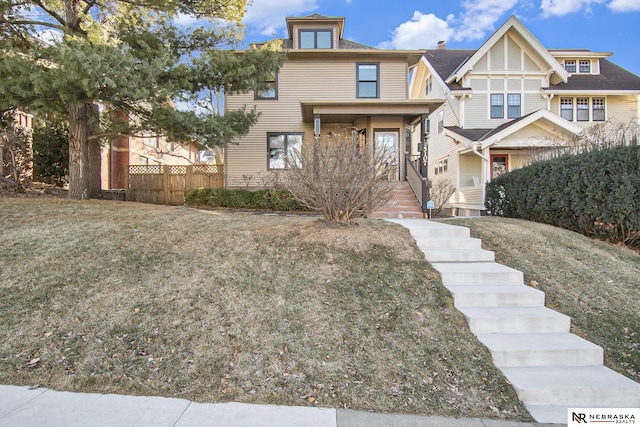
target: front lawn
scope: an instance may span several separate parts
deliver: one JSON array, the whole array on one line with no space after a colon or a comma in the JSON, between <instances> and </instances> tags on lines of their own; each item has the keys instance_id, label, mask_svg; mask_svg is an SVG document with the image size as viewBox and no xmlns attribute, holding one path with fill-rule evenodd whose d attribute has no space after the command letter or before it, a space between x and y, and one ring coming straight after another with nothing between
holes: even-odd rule
<instances>
[{"instance_id":1,"label":"front lawn","mask_svg":"<svg viewBox=\"0 0 640 427\"><path fill-rule=\"evenodd\" d=\"M77 202L50 198L4 199L0 202L0 384L42 385L59 390L167 396L212 402L231 401L329 407L461 417L485 417L524 420L531 419L504 377L493 365L487 350L475 339L436 275L403 228L383 221L361 221L360 226L332 228L308 216L234 214L110 201Z\"/></svg>"}]
</instances>

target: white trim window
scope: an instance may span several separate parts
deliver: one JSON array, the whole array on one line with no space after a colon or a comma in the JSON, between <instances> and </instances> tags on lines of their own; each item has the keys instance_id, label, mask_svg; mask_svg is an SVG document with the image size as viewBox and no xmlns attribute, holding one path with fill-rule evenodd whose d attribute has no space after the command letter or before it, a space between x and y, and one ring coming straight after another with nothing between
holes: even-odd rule
<instances>
[{"instance_id":1,"label":"white trim window","mask_svg":"<svg viewBox=\"0 0 640 427\"><path fill-rule=\"evenodd\" d=\"M602 121L606 120L605 116L605 98L595 98L595 96L592 100L592 121Z\"/></svg>"},{"instance_id":2,"label":"white trim window","mask_svg":"<svg viewBox=\"0 0 640 427\"><path fill-rule=\"evenodd\" d=\"M438 132L439 134L443 133L444 129L444 110L440 110L438 113Z\"/></svg>"},{"instance_id":3,"label":"white trim window","mask_svg":"<svg viewBox=\"0 0 640 427\"><path fill-rule=\"evenodd\" d=\"M437 175L445 173L448 171L448 158L445 158L438 161L434 164L434 174Z\"/></svg>"},{"instance_id":4,"label":"white trim window","mask_svg":"<svg viewBox=\"0 0 640 427\"><path fill-rule=\"evenodd\" d=\"M490 94L490 119L504 119L504 94Z\"/></svg>"},{"instance_id":5,"label":"white trim window","mask_svg":"<svg viewBox=\"0 0 640 427\"><path fill-rule=\"evenodd\" d=\"M521 117L521 94L507 94L507 118L517 118Z\"/></svg>"},{"instance_id":6,"label":"white trim window","mask_svg":"<svg viewBox=\"0 0 640 427\"><path fill-rule=\"evenodd\" d=\"M589 121L590 117L589 110L589 98L576 98L576 117L577 121Z\"/></svg>"},{"instance_id":7,"label":"white trim window","mask_svg":"<svg viewBox=\"0 0 640 427\"><path fill-rule=\"evenodd\" d=\"M576 61L574 60L565 60L564 62L564 66L565 70L569 73L576 73Z\"/></svg>"},{"instance_id":8,"label":"white trim window","mask_svg":"<svg viewBox=\"0 0 640 427\"><path fill-rule=\"evenodd\" d=\"M588 60L580 60L579 63L579 72L582 73L587 73L585 74L591 73L591 62Z\"/></svg>"},{"instance_id":9,"label":"white trim window","mask_svg":"<svg viewBox=\"0 0 640 427\"><path fill-rule=\"evenodd\" d=\"M569 121L586 122L594 122L606 120L605 98L601 97L578 97L574 98L570 97L562 97L560 100L560 116Z\"/></svg>"},{"instance_id":10,"label":"white trim window","mask_svg":"<svg viewBox=\"0 0 640 427\"><path fill-rule=\"evenodd\" d=\"M569 121L573 121L573 98L561 98L560 101L560 116L565 119Z\"/></svg>"}]
</instances>

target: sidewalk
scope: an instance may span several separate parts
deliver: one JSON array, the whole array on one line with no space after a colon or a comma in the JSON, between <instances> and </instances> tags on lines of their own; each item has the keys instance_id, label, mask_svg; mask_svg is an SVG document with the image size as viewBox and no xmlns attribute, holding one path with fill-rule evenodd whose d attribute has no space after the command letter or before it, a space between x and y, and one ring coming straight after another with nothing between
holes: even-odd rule
<instances>
[{"instance_id":1,"label":"sidewalk","mask_svg":"<svg viewBox=\"0 0 640 427\"><path fill-rule=\"evenodd\" d=\"M278 426L295 427L384 427L523 427L542 426L543 424L513 422L484 419L461 419L407 415L380 414L347 410L325 408L291 407L234 403L197 403L182 399L158 397L130 396L61 392L43 388L31 389L27 387L9 386L0 386L0 426L84 426L182 426L267 427Z\"/></svg>"}]
</instances>

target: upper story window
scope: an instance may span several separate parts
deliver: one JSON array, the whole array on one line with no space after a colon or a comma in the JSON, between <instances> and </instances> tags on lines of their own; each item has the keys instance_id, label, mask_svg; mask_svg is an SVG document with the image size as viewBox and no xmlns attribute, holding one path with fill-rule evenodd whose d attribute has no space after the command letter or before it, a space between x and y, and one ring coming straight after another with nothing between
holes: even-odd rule
<instances>
[{"instance_id":1,"label":"upper story window","mask_svg":"<svg viewBox=\"0 0 640 427\"><path fill-rule=\"evenodd\" d=\"M379 80L380 76L379 69L379 63L357 63L357 98L379 98Z\"/></svg>"},{"instance_id":2,"label":"upper story window","mask_svg":"<svg viewBox=\"0 0 640 427\"><path fill-rule=\"evenodd\" d=\"M504 118L504 94L491 94L490 97L491 106L490 111L490 117L493 119L500 119Z\"/></svg>"},{"instance_id":3,"label":"upper story window","mask_svg":"<svg viewBox=\"0 0 640 427\"><path fill-rule=\"evenodd\" d=\"M569 121L573 121L573 99L571 98L561 98L560 103L560 113L561 117Z\"/></svg>"},{"instance_id":4,"label":"upper story window","mask_svg":"<svg viewBox=\"0 0 640 427\"><path fill-rule=\"evenodd\" d=\"M565 70L570 73L575 73L576 71L576 61L574 60L565 60L564 65Z\"/></svg>"},{"instance_id":5,"label":"upper story window","mask_svg":"<svg viewBox=\"0 0 640 427\"><path fill-rule=\"evenodd\" d=\"M442 133L444 129L444 110L440 110L438 113L438 133Z\"/></svg>"},{"instance_id":6,"label":"upper story window","mask_svg":"<svg viewBox=\"0 0 640 427\"><path fill-rule=\"evenodd\" d=\"M428 95L432 92L433 88L432 87L432 76L430 76L427 78L426 85L426 93L424 94Z\"/></svg>"},{"instance_id":7,"label":"upper story window","mask_svg":"<svg viewBox=\"0 0 640 427\"><path fill-rule=\"evenodd\" d=\"M257 84L254 95L254 99L259 100L277 100L278 96L277 77L277 73L271 73L268 79Z\"/></svg>"},{"instance_id":8,"label":"upper story window","mask_svg":"<svg viewBox=\"0 0 640 427\"><path fill-rule=\"evenodd\" d=\"M577 98L576 103L577 114L576 115L577 121L589 121L589 98Z\"/></svg>"},{"instance_id":9,"label":"upper story window","mask_svg":"<svg viewBox=\"0 0 640 427\"><path fill-rule=\"evenodd\" d=\"M591 64L589 60L580 60L579 63L579 72L582 73L590 73L591 71Z\"/></svg>"},{"instance_id":10,"label":"upper story window","mask_svg":"<svg viewBox=\"0 0 640 427\"><path fill-rule=\"evenodd\" d=\"M507 94L507 118L519 118L521 115L521 94Z\"/></svg>"},{"instance_id":11,"label":"upper story window","mask_svg":"<svg viewBox=\"0 0 640 427\"><path fill-rule=\"evenodd\" d=\"M333 31L330 29L326 30L299 30L299 49L329 49L333 48Z\"/></svg>"},{"instance_id":12,"label":"upper story window","mask_svg":"<svg viewBox=\"0 0 640 427\"><path fill-rule=\"evenodd\" d=\"M569 97L564 97L560 99L560 116L569 121L573 121L574 119L579 122L599 121L603 121L606 119L605 98L601 97L595 97L591 98L587 97L579 97L575 98Z\"/></svg>"},{"instance_id":13,"label":"upper story window","mask_svg":"<svg viewBox=\"0 0 640 427\"><path fill-rule=\"evenodd\" d=\"M592 116L593 121L605 121L605 98L593 98L592 103L592 109L593 107Z\"/></svg>"}]
</instances>

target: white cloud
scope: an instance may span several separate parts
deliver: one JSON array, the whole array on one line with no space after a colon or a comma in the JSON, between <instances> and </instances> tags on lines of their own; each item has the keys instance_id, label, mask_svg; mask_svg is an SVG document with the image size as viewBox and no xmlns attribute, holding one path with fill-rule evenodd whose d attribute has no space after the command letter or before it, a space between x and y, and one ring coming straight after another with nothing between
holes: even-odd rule
<instances>
[{"instance_id":1,"label":"white cloud","mask_svg":"<svg viewBox=\"0 0 640 427\"><path fill-rule=\"evenodd\" d=\"M453 32L449 25L449 19L453 19L453 15L449 15L448 20L443 20L432 14L424 14L416 10L411 18L412 19L399 25L393 32L391 41L381 43L378 47L386 49L409 49L434 48L439 40L446 40L450 38Z\"/></svg>"},{"instance_id":2,"label":"white cloud","mask_svg":"<svg viewBox=\"0 0 640 427\"><path fill-rule=\"evenodd\" d=\"M514 8L519 2L519 0L467 0L462 4L464 11L456 23L456 30L454 34L454 39L459 41L464 40L472 40L483 39L487 32L495 30L495 23L501 19L506 12Z\"/></svg>"},{"instance_id":3,"label":"white cloud","mask_svg":"<svg viewBox=\"0 0 640 427\"><path fill-rule=\"evenodd\" d=\"M591 6L597 4L601 4L605 2L605 0L542 0L540 7L542 11L543 17L561 16L580 11L591 13ZM626 0L630 2L634 0Z\"/></svg>"},{"instance_id":4,"label":"white cloud","mask_svg":"<svg viewBox=\"0 0 640 427\"><path fill-rule=\"evenodd\" d=\"M285 22L284 17L291 16L296 16L311 13L318 8L317 0L255 0L248 8L244 18L245 24L255 27L261 34L271 36L277 30L285 26Z\"/></svg>"},{"instance_id":5,"label":"white cloud","mask_svg":"<svg viewBox=\"0 0 640 427\"><path fill-rule=\"evenodd\" d=\"M612 0L608 7L614 12L631 12L640 11L640 0Z\"/></svg>"}]
</instances>

